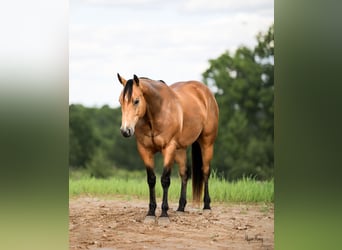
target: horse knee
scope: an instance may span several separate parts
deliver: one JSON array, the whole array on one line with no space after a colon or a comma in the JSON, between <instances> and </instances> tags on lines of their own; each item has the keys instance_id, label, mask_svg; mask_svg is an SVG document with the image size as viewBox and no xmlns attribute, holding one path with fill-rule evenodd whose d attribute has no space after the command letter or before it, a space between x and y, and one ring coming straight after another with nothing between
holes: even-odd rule
<instances>
[{"instance_id":1,"label":"horse knee","mask_svg":"<svg viewBox=\"0 0 342 250\"><path fill-rule=\"evenodd\" d=\"M154 170L148 169L147 170L147 181L150 188L151 186L151 188L155 186L156 182L156 177L153 171Z\"/></svg>"},{"instance_id":2,"label":"horse knee","mask_svg":"<svg viewBox=\"0 0 342 250\"><path fill-rule=\"evenodd\" d=\"M161 183L163 188L168 188L170 185L170 177L163 177L165 178L161 178Z\"/></svg>"},{"instance_id":3,"label":"horse knee","mask_svg":"<svg viewBox=\"0 0 342 250\"><path fill-rule=\"evenodd\" d=\"M155 175L153 176L148 177L148 180L147 180L150 187L154 187L156 183L156 176Z\"/></svg>"},{"instance_id":4,"label":"horse knee","mask_svg":"<svg viewBox=\"0 0 342 250\"><path fill-rule=\"evenodd\" d=\"M169 169L164 169L163 173L161 177L161 183L163 188L168 188L170 185L170 178L171 170Z\"/></svg>"}]
</instances>

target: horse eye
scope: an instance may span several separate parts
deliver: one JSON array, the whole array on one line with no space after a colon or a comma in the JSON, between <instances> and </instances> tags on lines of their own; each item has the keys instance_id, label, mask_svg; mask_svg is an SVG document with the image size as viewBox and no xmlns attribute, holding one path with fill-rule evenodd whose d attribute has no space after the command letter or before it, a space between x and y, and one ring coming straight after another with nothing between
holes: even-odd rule
<instances>
[{"instance_id":1,"label":"horse eye","mask_svg":"<svg viewBox=\"0 0 342 250\"><path fill-rule=\"evenodd\" d=\"M138 105L139 103L139 99L135 99L133 102L134 105Z\"/></svg>"}]
</instances>

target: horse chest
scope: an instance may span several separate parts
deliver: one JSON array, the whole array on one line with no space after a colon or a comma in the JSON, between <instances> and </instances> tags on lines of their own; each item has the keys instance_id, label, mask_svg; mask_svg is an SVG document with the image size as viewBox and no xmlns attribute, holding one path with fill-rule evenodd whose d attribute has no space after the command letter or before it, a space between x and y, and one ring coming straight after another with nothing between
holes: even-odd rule
<instances>
[{"instance_id":1,"label":"horse chest","mask_svg":"<svg viewBox=\"0 0 342 250\"><path fill-rule=\"evenodd\" d=\"M160 151L167 145L170 140L168 137L163 134L161 134L155 135L151 129L146 129L146 126L144 130L138 129L137 128L136 134L136 138L139 143L143 145L147 148L149 148L153 151Z\"/></svg>"},{"instance_id":2,"label":"horse chest","mask_svg":"<svg viewBox=\"0 0 342 250\"><path fill-rule=\"evenodd\" d=\"M167 144L167 140L166 140L161 136L154 136L151 134L147 135L143 135L137 136L137 140L140 141L138 142L148 148L152 149L154 151L159 151L163 149Z\"/></svg>"},{"instance_id":3,"label":"horse chest","mask_svg":"<svg viewBox=\"0 0 342 250\"><path fill-rule=\"evenodd\" d=\"M136 138L140 144L144 145L144 146L153 150L154 151L160 151L169 143L172 138L172 136L168 133L164 131L165 132L156 131L158 130L153 130L153 126L150 123L146 122L139 122L141 123L137 124L136 131Z\"/></svg>"}]
</instances>

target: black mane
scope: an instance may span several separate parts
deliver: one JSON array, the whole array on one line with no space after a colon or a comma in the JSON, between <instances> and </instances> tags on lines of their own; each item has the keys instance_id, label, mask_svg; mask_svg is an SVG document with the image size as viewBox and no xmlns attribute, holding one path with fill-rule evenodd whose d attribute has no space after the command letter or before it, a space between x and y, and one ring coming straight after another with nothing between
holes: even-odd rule
<instances>
[{"instance_id":1,"label":"black mane","mask_svg":"<svg viewBox=\"0 0 342 250\"><path fill-rule=\"evenodd\" d=\"M125 98L126 94L129 101L130 100L132 96L133 86L133 80L131 79L127 81L123 91L123 98Z\"/></svg>"}]
</instances>

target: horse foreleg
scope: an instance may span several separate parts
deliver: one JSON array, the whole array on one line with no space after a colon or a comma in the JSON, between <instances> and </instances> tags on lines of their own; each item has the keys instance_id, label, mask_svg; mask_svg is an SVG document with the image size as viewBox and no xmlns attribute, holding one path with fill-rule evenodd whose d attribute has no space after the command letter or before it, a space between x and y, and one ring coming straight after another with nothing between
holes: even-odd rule
<instances>
[{"instance_id":1,"label":"horse foreleg","mask_svg":"<svg viewBox=\"0 0 342 250\"><path fill-rule=\"evenodd\" d=\"M178 211L184 212L185 207L187 202L186 197L188 176L186 162L186 149L180 149L182 150L177 150L176 153L175 160L179 166L179 174L181 178L181 190L179 202L179 206L177 210Z\"/></svg>"},{"instance_id":2,"label":"horse foreleg","mask_svg":"<svg viewBox=\"0 0 342 250\"><path fill-rule=\"evenodd\" d=\"M163 173L161 177L161 182L163 190L163 195L162 208L161 217L168 217L168 216L167 212L169 208L168 203L168 191L170 184L170 180L171 168L165 167L164 168Z\"/></svg>"},{"instance_id":3,"label":"horse foreleg","mask_svg":"<svg viewBox=\"0 0 342 250\"><path fill-rule=\"evenodd\" d=\"M156 204L155 187L156 181L156 177L153 169L148 167L146 167L147 175L147 180L149 187L149 210L147 216L155 216L155 211L157 206Z\"/></svg>"},{"instance_id":4,"label":"horse foreleg","mask_svg":"<svg viewBox=\"0 0 342 250\"><path fill-rule=\"evenodd\" d=\"M166 147L162 152L164 159L164 167L163 172L161 178L161 182L163 190L163 195L162 208L161 217L168 217L168 216L167 212L169 208L168 203L168 191L170 184L170 180L171 170L174 163L175 153L175 146L173 145L169 145L171 146Z\"/></svg>"},{"instance_id":5,"label":"horse foreleg","mask_svg":"<svg viewBox=\"0 0 342 250\"><path fill-rule=\"evenodd\" d=\"M138 150L143 161L145 165L147 174L147 181L149 188L149 209L147 215L148 216L155 216L155 211L157 206L156 204L155 187L156 181L156 177L154 171L154 161L153 152L147 149L142 145L138 143L137 146Z\"/></svg>"}]
</instances>

